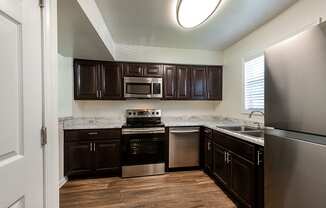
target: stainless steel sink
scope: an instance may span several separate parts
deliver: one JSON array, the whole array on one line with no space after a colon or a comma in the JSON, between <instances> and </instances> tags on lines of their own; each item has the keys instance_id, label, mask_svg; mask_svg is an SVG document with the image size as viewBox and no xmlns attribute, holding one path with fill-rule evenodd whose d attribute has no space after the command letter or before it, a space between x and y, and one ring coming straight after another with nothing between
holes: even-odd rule
<instances>
[{"instance_id":1,"label":"stainless steel sink","mask_svg":"<svg viewBox=\"0 0 326 208\"><path fill-rule=\"evenodd\" d=\"M257 128L248 126L216 126L219 128L231 131L242 132L247 131L251 131L258 130Z\"/></svg>"},{"instance_id":2,"label":"stainless steel sink","mask_svg":"<svg viewBox=\"0 0 326 208\"><path fill-rule=\"evenodd\" d=\"M260 138L264 138L264 131L248 131L246 132L241 132L242 134L254 137Z\"/></svg>"}]
</instances>

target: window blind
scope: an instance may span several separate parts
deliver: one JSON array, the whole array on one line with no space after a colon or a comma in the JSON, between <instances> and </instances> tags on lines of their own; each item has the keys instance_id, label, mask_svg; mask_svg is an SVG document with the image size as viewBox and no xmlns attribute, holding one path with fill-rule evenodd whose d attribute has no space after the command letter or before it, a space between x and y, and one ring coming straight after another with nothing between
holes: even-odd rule
<instances>
[{"instance_id":1,"label":"window blind","mask_svg":"<svg viewBox=\"0 0 326 208\"><path fill-rule=\"evenodd\" d=\"M264 109L264 67L265 69L264 60L264 55L260 56L245 62L244 71L245 69L244 90L244 98L245 110L247 111L258 110L263 111Z\"/></svg>"}]
</instances>

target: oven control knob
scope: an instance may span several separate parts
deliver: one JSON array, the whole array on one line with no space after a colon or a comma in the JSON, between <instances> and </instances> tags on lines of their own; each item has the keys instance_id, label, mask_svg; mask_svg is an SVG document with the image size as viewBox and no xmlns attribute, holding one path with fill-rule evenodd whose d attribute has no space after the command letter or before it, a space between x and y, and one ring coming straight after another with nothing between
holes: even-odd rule
<instances>
[{"instance_id":1,"label":"oven control knob","mask_svg":"<svg viewBox=\"0 0 326 208\"><path fill-rule=\"evenodd\" d=\"M136 115L136 112L134 112L133 115Z\"/></svg>"},{"instance_id":2,"label":"oven control knob","mask_svg":"<svg viewBox=\"0 0 326 208\"><path fill-rule=\"evenodd\" d=\"M156 114L154 113L156 112L152 112L152 115Z\"/></svg>"},{"instance_id":3,"label":"oven control knob","mask_svg":"<svg viewBox=\"0 0 326 208\"><path fill-rule=\"evenodd\" d=\"M159 115L159 112L156 112L156 115Z\"/></svg>"},{"instance_id":4,"label":"oven control knob","mask_svg":"<svg viewBox=\"0 0 326 208\"><path fill-rule=\"evenodd\" d=\"M127 114L132 115L132 113L130 112Z\"/></svg>"}]
</instances>

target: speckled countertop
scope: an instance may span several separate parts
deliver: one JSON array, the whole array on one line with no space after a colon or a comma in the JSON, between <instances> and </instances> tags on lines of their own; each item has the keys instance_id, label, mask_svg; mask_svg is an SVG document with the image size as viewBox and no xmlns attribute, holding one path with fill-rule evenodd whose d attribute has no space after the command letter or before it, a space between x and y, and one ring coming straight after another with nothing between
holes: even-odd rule
<instances>
[{"instance_id":1,"label":"speckled countertop","mask_svg":"<svg viewBox=\"0 0 326 208\"><path fill-rule=\"evenodd\" d=\"M218 127L225 126L247 125L252 126L253 124L252 122L236 119L227 118L215 116L184 116L182 117L162 117L162 120L165 125L171 127L194 126L204 126L221 132L238 138L249 142L264 146L264 139L260 138L244 135L243 134L227 130ZM63 124L64 130L89 129L94 129L117 128L121 128L125 121L123 118L116 118L68 118L64 119Z\"/></svg>"}]
</instances>

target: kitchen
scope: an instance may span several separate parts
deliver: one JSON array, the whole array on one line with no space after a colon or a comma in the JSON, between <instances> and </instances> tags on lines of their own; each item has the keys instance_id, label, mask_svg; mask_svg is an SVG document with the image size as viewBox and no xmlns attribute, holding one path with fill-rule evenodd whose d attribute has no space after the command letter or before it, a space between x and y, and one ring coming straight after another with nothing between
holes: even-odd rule
<instances>
[{"instance_id":1,"label":"kitchen","mask_svg":"<svg viewBox=\"0 0 326 208\"><path fill-rule=\"evenodd\" d=\"M123 57L118 61L111 62L95 59L71 59L69 68L73 89L69 98L73 117L70 116L63 121L63 133L62 140L64 184L61 189L61 207L83 206L83 202L90 206L135 206L146 207L154 205L162 207L168 201L170 206L236 207L264 207L264 178L272 176L264 172L264 96L264 86L260 88L263 84L265 64L269 58L264 51L246 51L242 58L243 78L236 85L231 62L227 62L229 52L232 59L238 48L237 44L224 54L224 62L194 61L179 62L175 56L166 61L163 56L154 58L149 54L132 59ZM136 41L137 39L121 33L127 31L127 25L135 30L139 29L132 25L131 20L126 18L121 27L114 28L114 18L123 18L119 12L125 10L132 13L124 3L98 1L99 8L111 29L127 41ZM216 184L215 197L206 197L212 193L201 189L200 185L187 196L188 187L185 181L183 190L178 185L179 181L170 182L169 177L190 177L193 173L202 178L201 171ZM103 176L119 177L116 179L102 180L110 187L111 183L139 184L134 187L137 191L121 186L93 191L88 191L82 188L78 191L79 184L83 184L87 187L96 182L96 178ZM292 203L290 199L280 198L279 200L267 201L267 207L280 207L280 203ZM108 194L115 190L120 194L118 198L107 196L106 200L101 201L97 191ZM310 28L306 27L288 36L291 37ZM92 199L84 198L83 192L87 192ZM279 43L282 39L265 48L266 50ZM310 23L318 24L319 16ZM144 30L148 30L149 25L139 26ZM146 184L146 176L154 185ZM198 199L196 192L200 193L204 200ZM238 100L230 103L237 94ZM144 11L149 8L135 7ZM242 85L235 94L230 94ZM136 49L129 48L132 52L137 53ZM95 178L90 180L87 185L87 178ZM197 199L192 202L188 197ZM250 92L253 87L256 93ZM176 185L175 189L167 188ZM250 83L250 79L258 81ZM276 123L268 126L276 127ZM75 197L80 200L71 201ZM229 2L224 2L225 8ZM270 153L271 157L278 156ZM223 195L217 194L222 190ZM135 198L128 198L129 194ZM218 201L221 196L224 200ZM255 100L250 100L252 96Z\"/></svg>"},{"instance_id":2,"label":"kitchen","mask_svg":"<svg viewBox=\"0 0 326 208\"><path fill-rule=\"evenodd\" d=\"M0 5L0 40L4 49L0 56L2 106L0 152L0 207L63 208L73 207L104 208L151 207L288 208L326 208L325 188L326 160L325 102L326 32L326 3L322 0L255 0L251 1L225 0L174 0L168 1L136 0L4 0Z\"/></svg>"}]
</instances>

